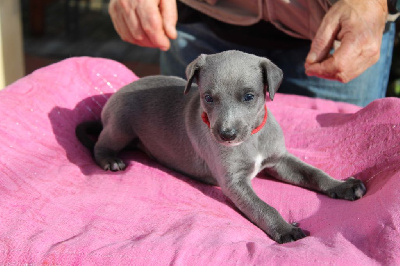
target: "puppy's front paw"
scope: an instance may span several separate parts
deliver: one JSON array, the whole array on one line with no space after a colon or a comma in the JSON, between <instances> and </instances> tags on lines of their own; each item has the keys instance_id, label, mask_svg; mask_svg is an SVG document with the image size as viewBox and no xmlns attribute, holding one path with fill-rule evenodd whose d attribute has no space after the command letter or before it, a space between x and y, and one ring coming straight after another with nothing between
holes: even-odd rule
<instances>
[{"instance_id":1,"label":"puppy's front paw","mask_svg":"<svg viewBox=\"0 0 400 266\"><path fill-rule=\"evenodd\" d=\"M286 228L280 231L282 232L277 232L276 236L274 240L278 243L281 244L285 243L292 242L299 240L306 237L307 235L301 228L300 229L296 223L292 223L294 224L288 224L288 226L284 227Z\"/></svg>"},{"instance_id":2,"label":"puppy's front paw","mask_svg":"<svg viewBox=\"0 0 400 266\"><path fill-rule=\"evenodd\" d=\"M366 191L366 187L365 186L361 180L350 177L341 183L341 184L334 188L327 191L327 195L333 198L343 199L352 201L360 199L361 197L365 195Z\"/></svg>"},{"instance_id":3,"label":"puppy's front paw","mask_svg":"<svg viewBox=\"0 0 400 266\"><path fill-rule=\"evenodd\" d=\"M110 170L114 172L117 171L121 171L125 169L126 167L125 163L120 159L115 157L101 160L101 162L99 162L99 165L106 171Z\"/></svg>"}]
</instances>

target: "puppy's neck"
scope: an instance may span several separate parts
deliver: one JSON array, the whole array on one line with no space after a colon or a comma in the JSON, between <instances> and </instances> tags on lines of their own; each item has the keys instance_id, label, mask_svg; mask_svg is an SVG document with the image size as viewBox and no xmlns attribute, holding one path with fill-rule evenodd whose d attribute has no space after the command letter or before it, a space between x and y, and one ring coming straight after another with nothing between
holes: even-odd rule
<instances>
[{"instance_id":1,"label":"puppy's neck","mask_svg":"<svg viewBox=\"0 0 400 266\"><path fill-rule=\"evenodd\" d=\"M254 129L253 129L251 134L253 135L254 134L258 133L265 125L268 117L267 106L268 105L264 104L264 116L262 121L261 124Z\"/></svg>"}]
</instances>

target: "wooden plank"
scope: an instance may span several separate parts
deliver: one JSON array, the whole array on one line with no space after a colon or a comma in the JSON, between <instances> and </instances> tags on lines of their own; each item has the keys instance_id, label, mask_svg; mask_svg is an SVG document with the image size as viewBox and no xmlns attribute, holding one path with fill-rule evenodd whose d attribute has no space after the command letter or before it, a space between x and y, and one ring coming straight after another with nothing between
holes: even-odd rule
<instances>
[{"instance_id":1,"label":"wooden plank","mask_svg":"<svg viewBox=\"0 0 400 266\"><path fill-rule=\"evenodd\" d=\"M1 0L0 3L0 89L1 89L24 76L23 42L20 1L12 0Z\"/></svg>"}]
</instances>

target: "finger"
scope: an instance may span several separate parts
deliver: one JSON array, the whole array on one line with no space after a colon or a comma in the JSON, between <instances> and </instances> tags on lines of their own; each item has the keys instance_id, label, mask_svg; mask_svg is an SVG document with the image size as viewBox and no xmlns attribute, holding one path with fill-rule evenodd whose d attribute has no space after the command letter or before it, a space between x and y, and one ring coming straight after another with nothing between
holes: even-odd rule
<instances>
[{"instance_id":1,"label":"finger","mask_svg":"<svg viewBox=\"0 0 400 266\"><path fill-rule=\"evenodd\" d=\"M310 76L316 76L322 78L339 81L344 83L348 82L363 72L365 69L358 67L354 66L359 66L363 63L359 61L359 57L353 57L349 58L349 57L344 60L341 56L336 53L326 59L320 63L311 64L306 71L306 74Z\"/></svg>"},{"instance_id":2,"label":"finger","mask_svg":"<svg viewBox=\"0 0 400 266\"><path fill-rule=\"evenodd\" d=\"M350 32L344 35L340 47L334 52L335 60L333 67L336 72L336 79L342 82L346 83L353 79L357 77L362 73L370 66L375 63L375 57L371 54L364 52L370 48L368 48L369 44L359 37L358 38ZM358 49L354 49L354 47L358 47Z\"/></svg>"},{"instance_id":3,"label":"finger","mask_svg":"<svg viewBox=\"0 0 400 266\"><path fill-rule=\"evenodd\" d=\"M146 38L145 34L142 28L137 14L136 13L135 9L131 9L128 14L122 17L125 22L127 32L128 31L129 31L129 35L133 42L133 43L137 44L142 45L143 40Z\"/></svg>"},{"instance_id":4,"label":"finger","mask_svg":"<svg viewBox=\"0 0 400 266\"><path fill-rule=\"evenodd\" d=\"M136 31L133 31L131 27L130 30L131 30L134 40L134 42L133 43L141 46L153 48L159 48L159 46L154 43L154 42L150 40L146 33L144 31L141 25L140 21L138 21L138 26Z\"/></svg>"},{"instance_id":5,"label":"finger","mask_svg":"<svg viewBox=\"0 0 400 266\"><path fill-rule=\"evenodd\" d=\"M137 15L134 8L131 8L128 13L123 12L120 16L121 23L118 24L119 32L121 32L120 36L123 40L128 42L134 44L147 47L156 48L156 46L151 42L142 28L141 24Z\"/></svg>"},{"instance_id":6,"label":"finger","mask_svg":"<svg viewBox=\"0 0 400 266\"><path fill-rule=\"evenodd\" d=\"M177 37L176 25L178 18L177 9L177 5L175 0L161 0L160 5L160 10L163 21L164 30L168 38L172 39L176 39Z\"/></svg>"},{"instance_id":7,"label":"finger","mask_svg":"<svg viewBox=\"0 0 400 266\"><path fill-rule=\"evenodd\" d=\"M145 34L153 45L160 48L162 50L168 50L170 45L169 40L166 35L164 31L161 15L158 6L153 4L152 1L146 1L141 6L137 8L137 13L141 26Z\"/></svg>"},{"instance_id":8,"label":"finger","mask_svg":"<svg viewBox=\"0 0 400 266\"><path fill-rule=\"evenodd\" d=\"M122 20L122 22L118 19L119 17L117 9L118 8L116 4L116 2L111 0L108 9L108 11L114 27L117 32L120 36L122 39L122 33L121 26L118 24L123 23L124 23Z\"/></svg>"},{"instance_id":9,"label":"finger","mask_svg":"<svg viewBox=\"0 0 400 266\"><path fill-rule=\"evenodd\" d=\"M135 27L135 19L132 23L131 19L129 19L129 15L133 10L134 9L129 6L129 8L126 3L122 1L118 5L116 1L111 1L109 7L109 12L115 29L120 36L122 40L127 41L125 42L135 43L135 39L132 34L130 30L134 30L137 28L137 24Z\"/></svg>"},{"instance_id":10,"label":"finger","mask_svg":"<svg viewBox=\"0 0 400 266\"><path fill-rule=\"evenodd\" d=\"M119 23L117 24L116 25L116 29L120 36L122 40L127 41L125 42L135 43L135 39L133 37L130 31L135 29L129 19L126 18L126 16L121 14L119 19Z\"/></svg>"},{"instance_id":11,"label":"finger","mask_svg":"<svg viewBox=\"0 0 400 266\"><path fill-rule=\"evenodd\" d=\"M327 58L327 59L320 63L315 63L309 66L307 70L306 69L306 74L309 76L314 76L325 79L341 81L338 77L338 72L336 68L334 67L335 61L336 60L334 56L331 56Z\"/></svg>"},{"instance_id":12,"label":"finger","mask_svg":"<svg viewBox=\"0 0 400 266\"><path fill-rule=\"evenodd\" d=\"M307 67L309 65L317 62L321 62L322 60L327 58L332 47L338 32L340 28L338 18L334 15L326 16L323 20L314 38L313 38L310 51L306 58L305 66Z\"/></svg>"},{"instance_id":13,"label":"finger","mask_svg":"<svg viewBox=\"0 0 400 266\"><path fill-rule=\"evenodd\" d=\"M376 62L376 57L370 55L372 54L364 51L367 49L363 46L363 41L355 37L355 35L347 32L343 37L340 47L336 50L332 56L318 64L309 65L306 71L307 75L337 80L346 83L357 77L362 73L370 66ZM354 49L354 47L359 47L359 49Z\"/></svg>"}]
</instances>

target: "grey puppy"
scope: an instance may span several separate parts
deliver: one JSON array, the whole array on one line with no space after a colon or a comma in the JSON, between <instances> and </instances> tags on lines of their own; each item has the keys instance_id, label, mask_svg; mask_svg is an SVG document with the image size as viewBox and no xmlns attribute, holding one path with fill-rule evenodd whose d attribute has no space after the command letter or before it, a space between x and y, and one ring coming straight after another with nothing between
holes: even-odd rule
<instances>
[{"instance_id":1,"label":"grey puppy","mask_svg":"<svg viewBox=\"0 0 400 266\"><path fill-rule=\"evenodd\" d=\"M187 66L186 72L188 81L175 77L159 76L145 77L126 86L114 94L105 105L101 117L102 129L97 123L100 134L97 143L89 144L88 131L95 123L83 123L76 128L78 138L90 148L94 148L93 154L97 164L106 170L118 171L125 169L125 163L116 156L124 148L133 142L150 156L162 164L170 168L202 182L220 186L223 192L237 207L250 220L279 243L294 241L307 236L297 225L286 222L277 211L259 198L252 189L251 180L262 170L279 180L323 193L333 198L352 200L360 199L367 192L364 184L358 179L350 178L343 181L335 180L324 172L301 161L286 150L282 131L276 120L265 105L267 94L272 100L282 80L282 71L268 59L236 51L229 51L212 55L202 55ZM192 82L197 79L197 84Z\"/></svg>"}]
</instances>

